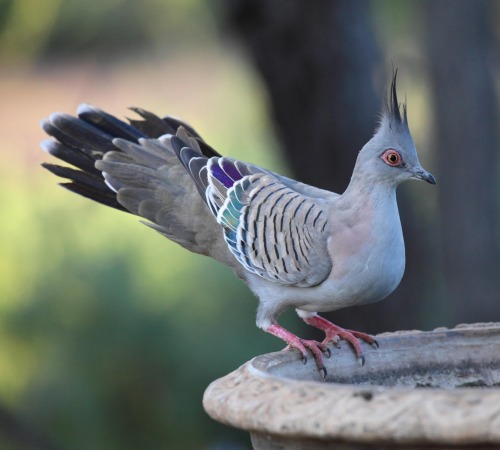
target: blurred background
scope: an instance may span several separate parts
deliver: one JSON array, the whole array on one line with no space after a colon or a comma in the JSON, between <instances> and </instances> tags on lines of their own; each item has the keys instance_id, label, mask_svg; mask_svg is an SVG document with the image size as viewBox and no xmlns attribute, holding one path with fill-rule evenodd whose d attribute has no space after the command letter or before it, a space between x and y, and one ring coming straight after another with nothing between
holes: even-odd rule
<instances>
[{"instance_id":1,"label":"blurred background","mask_svg":"<svg viewBox=\"0 0 500 450\"><path fill-rule=\"evenodd\" d=\"M137 219L71 194L56 186L56 178L40 168L40 162L52 160L37 145L44 137L38 122L55 110L73 113L81 102L91 103L121 117L133 115L126 107L136 106L186 119L221 153L265 166L314 185L342 192L346 187L359 149L371 137L394 66L399 69L398 90L401 101L407 97L409 121L423 166L437 176L438 186L409 182L399 188L398 195L407 248L407 270L399 289L382 303L335 312L328 317L340 325L374 333L409 328L429 329L466 322L500 321L499 180L500 2L475 0L396 1L308 0L102 0L93 3L74 0L0 0L0 133L1 137L0 198L3 219L0 225L0 449L249 449L247 434L215 424L202 410L201 397L207 385L256 355L281 349L284 343L254 327L256 300L231 271L204 257L192 255L140 224ZM305 337L317 337L289 312L281 322Z\"/></svg>"}]
</instances>

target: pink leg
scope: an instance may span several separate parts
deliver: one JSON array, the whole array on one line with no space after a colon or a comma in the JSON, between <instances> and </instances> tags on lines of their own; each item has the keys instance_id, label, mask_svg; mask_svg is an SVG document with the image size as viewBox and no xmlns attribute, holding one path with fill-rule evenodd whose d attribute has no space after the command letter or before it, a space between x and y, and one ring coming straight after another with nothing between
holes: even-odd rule
<instances>
[{"instance_id":1,"label":"pink leg","mask_svg":"<svg viewBox=\"0 0 500 450\"><path fill-rule=\"evenodd\" d=\"M265 331L278 337L283 340L288 344L288 348L297 348L302 354L304 365L307 361L307 349L309 349L315 359L318 368L323 378L326 378L327 372L324 366L322 353L327 353L328 357L330 353L325 343L321 343L313 340L308 340L302 339L282 327L276 323L274 323Z\"/></svg>"},{"instance_id":2,"label":"pink leg","mask_svg":"<svg viewBox=\"0 0 500 450\"><path fill-rule=\"evenodd\" d=\"M378 348L378 342L371 336L367 334L355 331L344 329L334 324L322 317L316 314L316 315L309 317L303 317L303 320L308 324L325 332L326 336L322 343L327 344L330 340L337 344L340 339L348 341L353 347L357 356L360 360L362 365L364 365L364 356L360 345L358 339L361 339L377 348Z\"/></svg>"}]
</instances>

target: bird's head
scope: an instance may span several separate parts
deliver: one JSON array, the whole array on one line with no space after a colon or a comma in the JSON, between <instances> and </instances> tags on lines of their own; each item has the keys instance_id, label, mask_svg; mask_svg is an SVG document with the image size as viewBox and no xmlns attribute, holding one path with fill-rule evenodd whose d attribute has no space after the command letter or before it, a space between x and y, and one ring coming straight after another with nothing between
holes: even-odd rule
<instances>
[{"instance_id":1,"label":"bird's head","mask_svg":"<svg viewBox=\"0 0 500 450\"><path fill-rule=\"evenodd\" d=\"M363 148L359 154L356 165L362 177L371 179L390 184L397 185L406 179L417 179L426 181L432 184L436 183L435 177L423 169L419 162L415 146L408 126L406 104L402 104L402 112L397 98L396 85L397 69L394 73L389 94L386 99L385 107L381 116L379 125L373 137Z\"/></svg>"}]
</instances>

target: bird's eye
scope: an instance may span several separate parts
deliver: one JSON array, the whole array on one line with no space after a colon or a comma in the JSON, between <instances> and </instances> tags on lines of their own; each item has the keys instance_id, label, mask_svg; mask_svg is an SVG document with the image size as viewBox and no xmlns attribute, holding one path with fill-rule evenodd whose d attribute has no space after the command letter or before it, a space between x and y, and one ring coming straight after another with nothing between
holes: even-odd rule
<instances>
[{"instance_id":1,"label":"bird's eye","mask_svg":"<svg viewBox=\"0 0 500 450\"><path fill-rule=\"evenodd\" d=\"M402 165L402 159L400 155L397 151L392 149L388 149L383 153L382 158L385 163L393 167L397 167Z\"/></svg>"}]
</instances>

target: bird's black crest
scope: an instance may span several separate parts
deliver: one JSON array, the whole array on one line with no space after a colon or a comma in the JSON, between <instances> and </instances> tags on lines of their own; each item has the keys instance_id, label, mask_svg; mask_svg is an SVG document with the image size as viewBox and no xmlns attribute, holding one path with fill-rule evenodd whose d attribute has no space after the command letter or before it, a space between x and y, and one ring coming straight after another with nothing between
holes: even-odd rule
<instances>
[{"instance_id":1,"label":"bird's black crest","mask_svg":"<svg viewBox=\"0 0 500 450\"><path fill-rule=\"evenodd\" d=\"M393 72L393 76L389 93L386 97L384 116L388 119L391 125L402 126L407 126L407 112L406 103L402 104L403 115L401 115L401 111L399 101L398 101L396 85L397 81L397 68Z\"/></svg>"}]
</instances>

